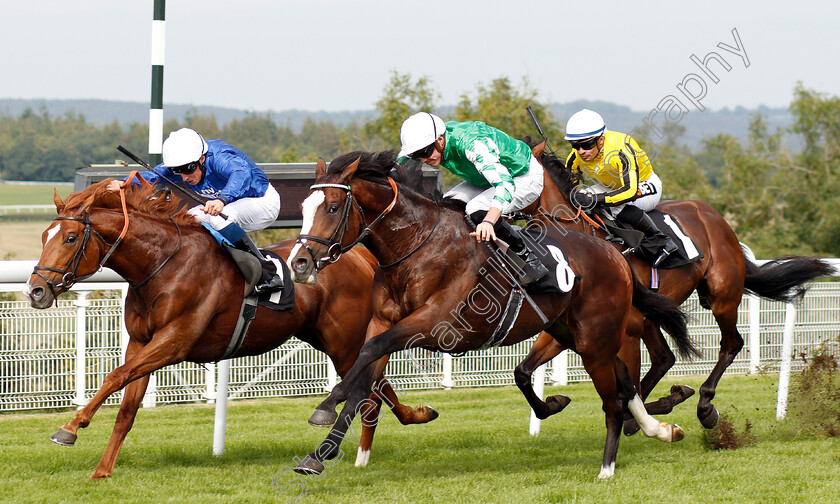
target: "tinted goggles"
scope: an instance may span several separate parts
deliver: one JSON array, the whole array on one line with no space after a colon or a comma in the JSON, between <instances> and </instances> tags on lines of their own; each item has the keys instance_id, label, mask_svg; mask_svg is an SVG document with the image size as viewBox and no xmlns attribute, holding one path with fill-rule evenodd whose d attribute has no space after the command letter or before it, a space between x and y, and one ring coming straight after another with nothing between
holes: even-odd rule
<instances>
[{"instance_id":1,"label":"tinted goggles","mask_svg":"<svg viewBox=\"0 0 840 504\"><path fill-rule=\"evenodd\" d=\"M170 170L173 174L180 175L188 175L193 173L197 169L199 165L198 161L194 161L185 165L175 167L171 167Z\"/></svg>"},{"instance_id":2,"label":"tinted goggles","mask_svg":"<svg viewBox=\"0 0 840 504\"><path fill-rule=\"evenodd\" d=\"M600 137L592 138L580 141L571 141L570 143L571 147L575 150L583 149L585 150L589 150L593 148L597 145L597 142Z\"/></svg>"},{"instance_id":3,"label":"tinted goggles","mask_svg":"<svg viewBox=\"0 0 840 504\"><path fill-rule=\"evenodd\" d=\"M431 156L434 151L435 147L435 143L433 143L412 153L408 155L408 157L414 159L427 158Z\"/></svg>"}]
</instances>

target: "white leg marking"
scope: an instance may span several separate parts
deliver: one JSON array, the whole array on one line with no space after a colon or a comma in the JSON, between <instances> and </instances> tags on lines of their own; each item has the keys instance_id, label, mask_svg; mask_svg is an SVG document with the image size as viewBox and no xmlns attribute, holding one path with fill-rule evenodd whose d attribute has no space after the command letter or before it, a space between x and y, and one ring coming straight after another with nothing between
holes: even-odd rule
<instances>
[{"instance_id":1,"label":"white leg marking","mask_svg":"<svg viewBox=\"0 0 840 504\"><path fill-rule=\"evenodd\" d=\"M614 475L614 471L615 463L613 462L608 466L602 466L601 471L598 476L598 480L605 480L609 479Z\"/></svg>"},{"instance_id":2,"label":"white leg marking","mask_svg":"<svg viewBox=\"0 0 840 504\"><path fill-rule=\"evenodd\" d=\"M309 195L302 203L302 216L303 220L300 234L309 234L314 223L314 219L317 208L325 201L325 192L318 190ZM296 256L302 246L299 242L293 248L290 253L287 263L290 269L292 268L291 259Z\"/></svg>"},{"instance_id":3,"label":"white leg marking","mask_svg":"<svg viewBox=\"0 0 840 504\"><path fill-rule=\"evenodd\" d=\"M654 437L663 442L675 442L684 439L684 432L678 425L665 422L660 422L646 412L643 402L639 396L635 395L628 405L630 411L636 419L645 435L648 437Z\"/></svg>"},{"instance_id":4,"label":"white leg marking","mask_svg":"<svg viewBox=\"0 0 840 504\"><path fill-rule=\"evenodd\" d=\"M359 447L357 454L357 458L355 464L356 467L366 467L369 461L370 457L370 450L363 450Z\"/></svg>"},{"instance_id":5,"label":"white leg marking","mask_svg":"<svg viewBox=\"0 0 840 504\"><path fill-rule=\"evenodd\" d=\"M645 409L644 404L640 397L637 393L627 405L630 411L639 424L644 434L648 437L659 437L661 429L661 423L648 414Z\"/></svg>"}]
</instances>

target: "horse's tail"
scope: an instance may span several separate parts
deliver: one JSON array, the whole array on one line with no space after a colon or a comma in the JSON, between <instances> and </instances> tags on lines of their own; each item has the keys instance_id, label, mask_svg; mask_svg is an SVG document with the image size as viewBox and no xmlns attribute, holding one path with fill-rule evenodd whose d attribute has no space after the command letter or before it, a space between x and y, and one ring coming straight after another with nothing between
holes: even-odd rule
<instances>
[{"instance_id":1,"label":"horse's tail","mask_svg":"<svg viewBox=\"0 0 840 504\"><path fill-rule=\"evenodd\" d=\"M760 266L752 262L745 256L746 269L745 290L761 297L779 301L790 302L803 297L807 289L803 284L820 277L836 275L837 271L830 263L817 257L803 256L786 256L775 259Z\"/></svg>"},{"instance_id":2,"label":"horse's tail","mask_svg":"<svg viewBox=\"0 0 840 504\"><path fill-rule=\"evenodd\" d=\"M633 306L639 310L647 319L657 324L669 334L676 344L681 357L688 359L702 355L689 336L687 325L688 317L682 310L679 305L670 298L644 287L633 272Z\"/></svg>"}]
</instances>

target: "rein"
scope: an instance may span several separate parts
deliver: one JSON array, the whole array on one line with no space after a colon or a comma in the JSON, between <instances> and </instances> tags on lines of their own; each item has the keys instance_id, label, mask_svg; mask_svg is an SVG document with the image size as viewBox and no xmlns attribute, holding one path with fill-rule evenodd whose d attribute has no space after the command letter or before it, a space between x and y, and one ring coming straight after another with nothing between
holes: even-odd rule
<instances>
[{"instance_id":1,"label":"rein","mask_svg":"<svg viewBox=\"0 0 840 504\"><path fill-rule=\"evenodd\" d=\"M435 223L432 228L428 235L422 240L420 244L407 254L401 258L396 261L386 265L384 265L378 262L378 266L381 268L388 268L396 265L400 263L408 258L420 249L428 240L434 232L440 220L441 209L439 201L435 198L436 209L437 207L437 215Z\"/></svg>"},{"instance_id":2,"label":"rein","mask_svg":"<svg viewBox=\"0 0 840 504\"><path fill-rule=\"evenodd\" d=\"M567 222L577 222L579 219L583 219L592 229L593 235L596 230L604 226L603 221L599 215L590 216L585 212L583 211L582 207L577 207L577 213L571 217L563 217L552 214L540 213L534 214L530 217L547 217L556 221ZM570 204L571 209L576 207Z\"/></svg>"}]
</instances>

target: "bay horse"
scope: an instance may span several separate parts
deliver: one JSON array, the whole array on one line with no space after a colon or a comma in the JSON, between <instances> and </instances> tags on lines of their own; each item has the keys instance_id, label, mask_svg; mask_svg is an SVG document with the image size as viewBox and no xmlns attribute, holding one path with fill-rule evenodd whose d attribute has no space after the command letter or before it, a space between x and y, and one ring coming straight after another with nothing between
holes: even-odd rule
<instances>
[{"instance_id":1,"label":"bay horse","mask_svg":"<svg viewBox=\"0 0 840 504\"><path fill-rule=\"evenodd\" d=\"M518 290L508 271L494 266L492 249L469 236L471 229L464 217L464 206L425 196L408 179L418 180L418 170L397 171L393 151L377 153L354 152L337 157L327 168L323 159L316 166L316 183L302 206L305 223L287 262L297 282L312 283L328 270L329 263L360 240L381 262L374 279L372 298L374 311L360 355L344 379L316 409L309 422L321 425L335 424L326 439L294 469L303 474L320 474L325 468L324 461L343 455L339 448L354 417L359 414L365 426L377 422L365 400L383 369L382 357L401 350L423 348L454 353L480 349L495 335L501 345L512 345L544 330L580 355L601 399L606 421L607 434L599 479L610 478L613 474L625 406L637 418L645 434L667 442L681 440L684 434L678 426L659 422L647 414L623 362L616 356L627 325L640 325L644 315L668 326L676 335L688 338L683 314L675 303L644 288L634 278L631 269L615 248L586 234L548 229L549 235L561 242L572 270L581 276L567 292L556 294L531 293L531 303L523 303L507 332L495 333L511 294ZM336 415L336 405L346 400L340 415Z\"/></svg>"},{"instance_id":2,"label":"bay horse","mask_svg":"<svg viewBox=\"0 0 840 504\"><path fill-rule=\"evenodd\" d=\"M672 216L704 255L700 260L678 267L658 270L660 293L680 304L696 290L702 307L711 310L721 333L720 348L717 362L700 389L696 415L704 428L711 429L718 423L719 413L712 403L719 380L743 347L744 341L737 328L738 307L745 291L772 300L790 302L804 295L804 284L817 278L834 274L834 270L829 263L817 257L785 256L758 266L747 258L733 229L712 206L701 201L662 201L656 208ZM526 137L544 168L544 189L539 199L523 212L544 223L584 232L602 239L607 236L604 228L581 216L581 209L570 203L570 195L578 188L580 180L558 157L543 151L546 142L536 145ZM644 400L676 361L657 324L644 323L642 337L651 357L651 368L639 383L640 352L638 339L628 338L620 353L637 381L641 396ZM516 370L530 388L530 377L534 370L563 351L565 347L547 334L540 334L529 354ZM671 390L671 395L647 406L649 412L660 414L670 412L674 406L695 392L689 387L675 385ZM650 262L631 252L625 256L639 280L648 286L652 275ZM631 419L625 427L625 432L632 435L636 430ZM619 249L627 248L616 244Z\"/></svg>"},{"instance_id":3,"label":"bay horse","mask_svg":"<svg viewBox=\"0 0 840 504\"><path fill-rule=\"evenodd\" d=\"M75 444L78 429L87 427L96 411L112 393L126 387L108 446L91 479L110 477L123 442L131 427L153 371L184 361L203 363L218 361L226 352L239 315L246 286L233 261L210 234L191 217L178 199L158 198L152 185L128 184L122 195L106 189L110 178L68 196L66 202L53 195L58 215L42 236L43 252L25 288L32 307L43 309L50 307L57 296L78 280L94 273L103 265L114 270L130 283L125 305L125 323L130 338L125 355L125 363L110 372L93 398L50 438L59 444L69 446ZM240 348L231 357L257 355L278 347L293 335L329 356L339 374L344 377L357 357L371 315L370 292L377 261L364 249L354 248L315 285L296 288L293 312L274 310L260 306ZM412 409L399 404L391 386L384 380L380 392L391 399L395 415L404 423L423 423L438 415L430 408ZM294 240L286 240L268 248L286 258ZM371 432L366 447L370 450Z\"/></svg>"}]
</instances>

